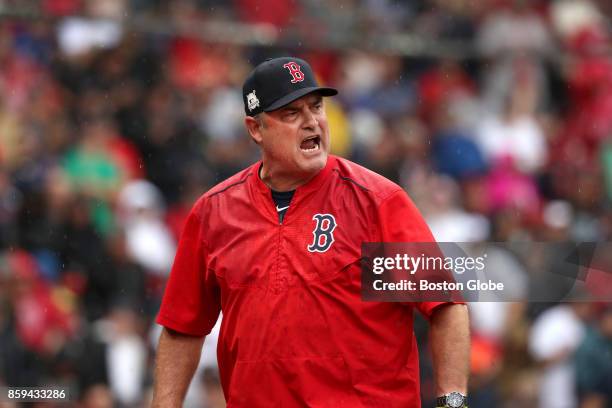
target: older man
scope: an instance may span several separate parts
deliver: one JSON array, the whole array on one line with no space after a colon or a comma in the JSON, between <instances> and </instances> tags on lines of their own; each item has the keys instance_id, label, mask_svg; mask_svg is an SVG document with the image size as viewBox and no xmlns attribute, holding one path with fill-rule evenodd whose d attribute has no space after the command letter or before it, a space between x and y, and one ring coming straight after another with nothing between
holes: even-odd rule
<instances>
[{"instance_id":1,"label":"older man","mask_svg":"<svg viewBox=\"0 0 612 408\"><path fill-rule=\"evenodd\" d=\"M431 321L431 343L440 406L463 407L466 403L469 344L468 316L465 305L439 302L403 303L361 301L360 285L361 242L433 242L433 237L413 203L398 185L350 161L329 155L330 137L323 97L337 94L336 89L319 86L309 65L299 58L276 58L258 65L244 82L245 125L250 136L261 148L262 160L208 191L196 202L186 224L157 321L165 327L159 343L154 393L154 407L179 407L197 364L203 340L223 310L223 319L217 352L222 384L228 407L420 407L417 347L413 332L413 307L417 309Z\"/></svg>"}]
</instances>

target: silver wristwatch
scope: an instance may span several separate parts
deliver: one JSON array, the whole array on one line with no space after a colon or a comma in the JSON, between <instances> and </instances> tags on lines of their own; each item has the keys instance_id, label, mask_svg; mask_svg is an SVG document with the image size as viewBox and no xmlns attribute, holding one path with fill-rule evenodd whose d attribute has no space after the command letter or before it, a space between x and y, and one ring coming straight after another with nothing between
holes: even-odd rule
<instances>
[{"instance_id":1,"label":"silver wristwatch","mask_svg":"<svg viewBox=\"0 0 612 408\"><path fill-rule=\"evenodd\" d=\"M467 408L467 396L462 394L458 392L451 392L437 398L436 403L437 408Z\"/></svg>"}]
</instances>

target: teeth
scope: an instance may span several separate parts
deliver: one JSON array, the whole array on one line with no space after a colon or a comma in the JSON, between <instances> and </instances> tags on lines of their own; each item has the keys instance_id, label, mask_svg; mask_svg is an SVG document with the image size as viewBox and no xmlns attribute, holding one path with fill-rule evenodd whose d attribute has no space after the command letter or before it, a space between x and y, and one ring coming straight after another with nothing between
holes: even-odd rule
<instances>
[{"instance_id":1,"label":"teeth","mask_svg":"<svg viewBox=\"0 0 612 408\"><path fill-rule=\"evenodd\" d=\"M300 150L307 152L309 152L314 151L319 149L319 144L316 144L313 148L307 149L303 149L303 148Z\"/></svg>"},{"instance_id":2,"label":"teeth","mask_svg":"<svg viewBox=\"0 0 612 408\"><path fill-rule=\"evenodd\" d=\"M305 143L309 145L310 145L312 140L313 144L312 142L313 147L309 148L304 148L300 147L300 149L304 152L312 152L316 151L320 149L320 141L319 136L315 135L315 136L304 139L302 143L304 144Z\"/></svg>"},{"instance_id":3,"label":"teeth","mask_svg":"<svg viewBox=\"0 0 612 408\"><path fill-rule=\"evenodd\" d=\"M301 148L302 151L309 152L315 151L319 149L319 145L317 142L314 147L307 149Z\"/></svg>"}]
</instances>

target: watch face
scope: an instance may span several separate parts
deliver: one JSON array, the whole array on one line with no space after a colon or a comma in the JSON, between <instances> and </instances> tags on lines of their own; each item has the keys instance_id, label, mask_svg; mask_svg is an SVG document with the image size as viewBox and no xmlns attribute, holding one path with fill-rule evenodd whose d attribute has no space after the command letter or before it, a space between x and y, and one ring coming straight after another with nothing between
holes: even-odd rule
<instances>
[{"instance_id":1,"label":"watch face","mask_svg":"<svg viewBox=\"0 0 612 408\"><path fill-rule=\"evenodd\" d=\"M453 408L460 408L463 406L464 402L464 396L461 394L457 392L452 392L447 395L446 402L448 407Z\"/></svg>"}]
</instances>

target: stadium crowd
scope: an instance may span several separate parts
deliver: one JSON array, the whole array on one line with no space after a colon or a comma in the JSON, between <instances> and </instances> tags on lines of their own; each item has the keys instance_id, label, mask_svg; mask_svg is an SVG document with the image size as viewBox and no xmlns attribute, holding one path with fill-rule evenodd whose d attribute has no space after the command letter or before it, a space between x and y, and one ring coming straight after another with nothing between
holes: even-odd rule
<instances>
[{"instance_id":1,"label":"stadium crowd","mask_svg":"<svg viewBox=\"0 0 612 408\"><path fill-rule=\"evenodd\" d=\"M155 1L139 0L50 0L0 3L0 79L0 386L66 385L73 391L79 407L144 407L151 393L151 371L158 328L153 322L185 217L195 199L208 188L258 159L258 150L244 132L241 82L252 67L265 58L288 54L307 58L323 82L339 88L341 94L327 103L333 153L350 158L402 185L418 205L438 241L610 241L612 234L612 7L607 1L569 0L434 0L430 1L354 0L327 2L316 0ZM605 303L528 303L533 287L520 287L525 303L471 303L473 342L470 407L612 407L612 307ZM226 41L184 29L211 21L244 23L290 36L293 46ZM187 405L217 407L224 405L216 371L214 347L209 339ZM411 53L376 52L359 47L361 37L407 33L435 44L456 44L454 54L432 49ZM421 342L424 402L432 406L433 388L424 323L415 326ZM519 281L538 264L500 250L500 266ZM354 33L356 46L342 49L321 46L339 34ZM129 23L136 14L164 24L165 30L150 30ZM8 13L25 6L28 14Z\"/></svg>"}]
</instances>

